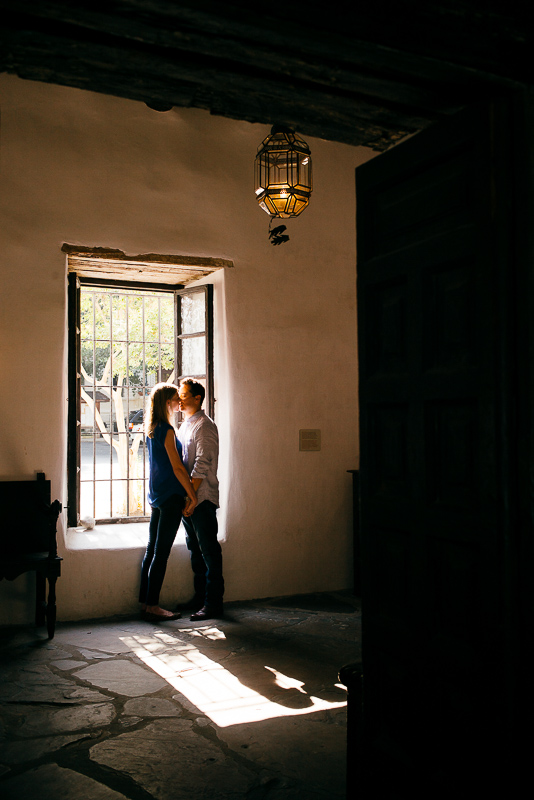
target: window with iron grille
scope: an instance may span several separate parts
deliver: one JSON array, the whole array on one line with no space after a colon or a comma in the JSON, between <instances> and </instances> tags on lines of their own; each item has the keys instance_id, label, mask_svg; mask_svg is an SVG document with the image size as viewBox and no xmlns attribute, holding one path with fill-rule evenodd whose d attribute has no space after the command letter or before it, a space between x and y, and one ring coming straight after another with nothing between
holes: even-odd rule
<instances>
[{"instance_id":1,"label":"window with iron grille","mask_svg":"<svg viewBox=\"0 0 534 800\"><path fill-rule=\"evenodd\" d=\"M98 523L141 521L150 518L150 509L147 500L149 464L143 422L147 399L153 386L160 382L178 383L182 377L193 377L206 387L205 411L213 418L213 301L211 284L182 290L160 285L151 286L88 280L71 273L69 277L69 475L69 526L77 526L81 519L92 518Z\"/></svg>"}]
</instances>

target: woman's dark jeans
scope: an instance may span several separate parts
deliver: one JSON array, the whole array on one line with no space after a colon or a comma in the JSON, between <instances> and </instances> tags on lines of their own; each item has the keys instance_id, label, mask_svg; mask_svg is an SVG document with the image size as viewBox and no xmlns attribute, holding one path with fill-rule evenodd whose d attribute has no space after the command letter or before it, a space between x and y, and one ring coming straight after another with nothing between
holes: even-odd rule
<instances>
[{"instance_id":1,"label":"woman's dark jeans","mask_svg":"<svg viewBox=\"0 0 534 800\"><path fill-rule=\"evenodd\" d=\"M162 503L159 507L153 506L149 527L149 538L145 555L142 563L139 602L148 606L158 605L160 593L166 570L168 558L181 521L183 509L185 504L185 497L178 495L172 495L169 499Z\"/></svg>"}]
</instances>

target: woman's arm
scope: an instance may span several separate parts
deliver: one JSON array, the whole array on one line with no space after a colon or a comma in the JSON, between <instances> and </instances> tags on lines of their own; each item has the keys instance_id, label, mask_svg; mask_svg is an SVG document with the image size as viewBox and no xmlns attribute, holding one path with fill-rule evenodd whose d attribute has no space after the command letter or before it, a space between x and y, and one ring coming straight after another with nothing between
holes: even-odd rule
<instances>
[{"instance_id":1,"label":"woman's arm","mask_svg":"<svg viewBox=\"0 0 534 800\"><path fill-rule=\"evenodd\" d=\"M197 504L197 496L194 487L177 451L174 431L170 429L166 432L165 441L165 448L175 475L178 480L184 488L188 497L188 503L184 511L184 515L189 516L193 511Z\"/></svg>"}]
</instances>

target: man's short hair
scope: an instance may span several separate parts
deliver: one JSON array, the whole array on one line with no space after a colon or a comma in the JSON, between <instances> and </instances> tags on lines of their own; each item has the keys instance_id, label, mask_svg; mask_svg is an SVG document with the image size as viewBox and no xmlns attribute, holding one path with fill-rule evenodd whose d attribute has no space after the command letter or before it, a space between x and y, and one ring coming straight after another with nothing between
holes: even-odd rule
<instances>
[{"instance_id":1,"label":"man's short hair","mask_svg":"<svg viewBox=\"0 0 534 800\"><path fill-rule=\"evenodd\" d=\"M193 397L201 396L201 407L203 403L205 398L205 389L203 385L191 378L187 378L180 381L180 386L187 386L190 392Z\"/></svg>"}]
</instances>

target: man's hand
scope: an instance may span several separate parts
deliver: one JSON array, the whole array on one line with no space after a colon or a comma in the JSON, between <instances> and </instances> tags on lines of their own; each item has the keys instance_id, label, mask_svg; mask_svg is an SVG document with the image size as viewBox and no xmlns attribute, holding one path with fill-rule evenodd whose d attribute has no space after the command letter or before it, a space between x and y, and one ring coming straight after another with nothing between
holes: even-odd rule
<instances>
[{"instance_id":1,"label":"man's hand","mask_svg":"<svg viewBox=\"0 0 534 800\"><path fill-rule=\"evenodd\" d=\"M183 512L183 515L189 517L193 512L197 505L198 501L197 499L193 500L192 499L188 497L187 500L186 505Z\"/></svg>"}]
</instances>

